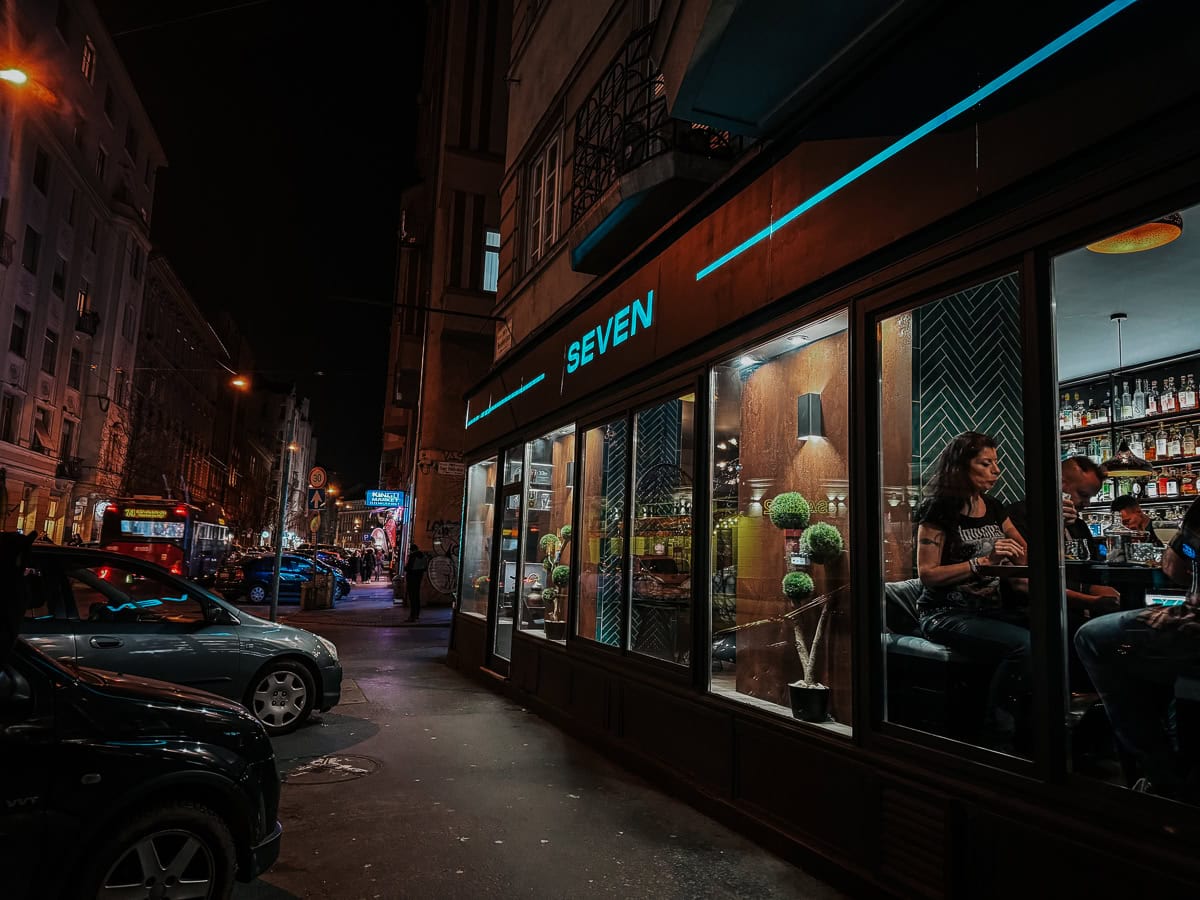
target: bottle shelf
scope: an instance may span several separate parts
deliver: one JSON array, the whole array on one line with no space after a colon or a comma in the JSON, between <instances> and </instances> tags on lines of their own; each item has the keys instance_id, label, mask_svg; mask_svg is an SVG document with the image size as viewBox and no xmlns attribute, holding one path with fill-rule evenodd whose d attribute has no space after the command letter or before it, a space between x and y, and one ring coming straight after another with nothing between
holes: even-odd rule
<instances>
[{"instance_id":1,"label":"bottle shelf","mask_svg":"<svg viewBox=\"0 0 1200 900\"><path fill-rule=\"evenodd\" d=\"M1157 468L1170 468L1180 466L1186 466L1200 463L1200 455L1193 455L1189 456L1183 456L1159 460L1160 459L1148 460L1146 461Z\"/></svg>"},{"instance_id":2,"label":"bottle shelf","mask_svg":"<svg viewBox=\"0 0 1200 900\"><path fill-rule=\"evenodd\" d=\"M1200 423L1200 409L1189 409L1181 411L1144 417L1118 420L1112 423L1112 428L1134 430L1134 426L1163 423L1168 424L1182 423L1191 420Z\"/></svg>"},{"instance_id":3,"label":"bottle shelf","mask_svg":"<svg viewBox=\"0 0 1200 900\"><path fill-rule=\"evenodd\" d=\"M1098 425L1092 425L1082 428L1059 431L1060 437L1075 437L1097 435L1106 433L1112 431L1115 426L1108 424L1102 424Z\"/></svg>"}]
</instances>

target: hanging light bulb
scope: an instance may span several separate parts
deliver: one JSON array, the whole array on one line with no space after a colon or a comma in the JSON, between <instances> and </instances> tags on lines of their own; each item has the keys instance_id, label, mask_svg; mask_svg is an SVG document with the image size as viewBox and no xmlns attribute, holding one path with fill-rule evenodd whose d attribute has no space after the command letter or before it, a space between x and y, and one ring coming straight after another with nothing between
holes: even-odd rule
<instances>
[{"instance_id":1,"label":"hanging light bulb","mask_svg":"<svg viewBox=\"0 0 1200 900\"><path fill-rule=\"evenodd\" d=\"M1173 213L1159 219L1140 225L1104 239L1085 245L1089 251L1104 254L1123 254L1139 252L1160 247L1175 240L1182 235L1183 227L1183 219L1179 213Z\"/></svg>"}]
</instances>

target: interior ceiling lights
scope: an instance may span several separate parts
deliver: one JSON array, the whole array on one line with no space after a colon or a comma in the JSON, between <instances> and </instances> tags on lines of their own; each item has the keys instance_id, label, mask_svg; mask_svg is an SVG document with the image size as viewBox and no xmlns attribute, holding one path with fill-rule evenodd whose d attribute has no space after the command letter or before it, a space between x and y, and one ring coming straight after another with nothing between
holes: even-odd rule
<instances>
[{"instance_id":1,"label":"interior ceiling lights","mask_svg":"<svg viewBox=\"0 0 1200 900\"><path fill-rule=\"evenodd\" d=\"M1149 462L1133 453L1127 440L1122 440L1115 455L1103 465L1108 476L1122 478L1147 478L1157 475L1156 470ZM1123 372L1123 342L1122 327L1128 316L1122 312L1117 312L1110 315L1110 320L1117 326L1118 344L1118 371Z\"/></svg>"},{"instance_id":2,"label":"interior ceiling lights","mask_svg":"<svg viewBox=\"0 0 1200 900\"><path fill-rule=\"evenodd\" d=\"M1182 235L1183 227L1183 219L1179 213L1173 213L1161 218L1087 245L1087 250L1104 254L1120 254L1133 253L1156 248L1172 242Z\"/></svg>"}]
</instances>

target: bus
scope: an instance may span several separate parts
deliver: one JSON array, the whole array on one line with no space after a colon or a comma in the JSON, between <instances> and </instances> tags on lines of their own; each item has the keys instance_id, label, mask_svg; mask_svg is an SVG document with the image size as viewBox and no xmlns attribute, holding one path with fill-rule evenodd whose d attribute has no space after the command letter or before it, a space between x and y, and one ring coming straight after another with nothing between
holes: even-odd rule
<instances>
[{"instance_id":1,"label":"bus","mask_svg":"<svg viewBox=\"0 0 1200 900\"><path fill-rule=\"evenodd\" d=\"M117 498L108 504L102 519L100 547L157 564L176 574L200 581L211 579L218 567L230 553L233 535L217 505L204 508L181 501L150 497Z\"/></svg>"}]
</instances>

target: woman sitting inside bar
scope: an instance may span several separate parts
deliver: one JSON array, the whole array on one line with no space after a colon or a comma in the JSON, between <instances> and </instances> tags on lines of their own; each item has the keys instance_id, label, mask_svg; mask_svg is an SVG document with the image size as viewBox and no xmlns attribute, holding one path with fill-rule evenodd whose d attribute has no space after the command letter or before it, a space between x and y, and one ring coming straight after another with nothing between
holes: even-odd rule
<instances>
[{"instance_id":1,"label":"woman sitting inside bar","mask_svg":"<svg viewBox=\"0 0 1200 900\"><path fill-rule=\"evenodd\" d=\"M924 589L917 608L926 638L979 659L993 659L998 663L990 685L987 724L998 749L1017 748L1027 738L1030 638L1026 614L1006 609L1001 600L1000 580L984 571L985 567L1025 563L1026 545L999 501L989 495L1001 475L995 440L985 434L968 432L955 437L940 455L918 514L918 573Z\"/></svg>"}]
</instances>

